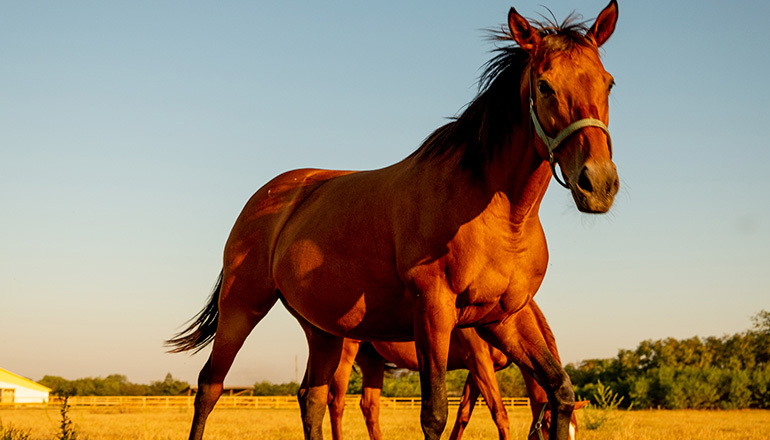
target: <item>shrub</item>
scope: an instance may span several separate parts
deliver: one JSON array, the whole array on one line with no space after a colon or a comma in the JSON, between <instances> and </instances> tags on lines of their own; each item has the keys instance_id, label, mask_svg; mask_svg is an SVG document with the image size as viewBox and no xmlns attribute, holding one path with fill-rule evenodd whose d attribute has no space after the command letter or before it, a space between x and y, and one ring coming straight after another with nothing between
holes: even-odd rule
<instances>
[{"instance_id":1,"label":"shrub","mask_svg":"<svg viewBox=\"0 0 770 440\"><path fill-rule=\"evenodd\" d=\"M77 440L77 434L75 430L71 420L68 414L70 407L68 403L68 396L64 396L62 406L60 412L61 416L60 427L60 432L57 440Z\"/></svg>"},{"instance_id":2,"label":"shrub","mask_svg":"<svg viewBox=\"0 0 770 440\"><path fill-rule=\"evenodd\" d=\"M609 386L605 386L600 380L596 385L594 393L592 394L591 403L583 411L583 421L582 425L585 429L592 430L596 430L602 428L614 428L617 424L617 420L614 414L624 399L612 390Z\"/></svg>"},{"instance_id":3,"label":"shrub","mask_svg":"<svg viewBox=\"0 0 770 440\"><path fill-rule=\"evenodd\" d=\"M14 426L10 424L6 426L0 420L0 440L30 440L31 438L30 434L28 430L23 430Z\"/></svg>"}]
</instances>

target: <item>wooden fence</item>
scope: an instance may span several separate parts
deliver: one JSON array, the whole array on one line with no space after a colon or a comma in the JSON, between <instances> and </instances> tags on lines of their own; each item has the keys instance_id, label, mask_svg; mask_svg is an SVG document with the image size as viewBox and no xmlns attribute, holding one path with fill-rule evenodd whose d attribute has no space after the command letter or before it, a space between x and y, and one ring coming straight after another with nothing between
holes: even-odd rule
<instances>
[{"instance_id":1,"label":"wooden fence","mask_svg":"<svg viewBox=\"0 0 770 440\"><path fill-rule=\"evenodd\" d=\"M68 404L73 407L110 407L133 408L193 408L194 396L73 396L68 399ZM262 409L277 408L299 409L296 396L222 396L217 403L216 408L258 408ZM420 408L420 397L408 398L398 398L380 397L380 408L406 409L411 408ZM503 403L508 409L523 408L529 408L529 399L503 397ZM346 400L346 406L357 407L360 397L359 395L347 395ZM450 397L448 400L449 406L459 407L460 397ZM60 405L62 400L52 397L49 405ZM476 405L485 405L483 399L479 399Z\"/></svg>"}]
</instances>

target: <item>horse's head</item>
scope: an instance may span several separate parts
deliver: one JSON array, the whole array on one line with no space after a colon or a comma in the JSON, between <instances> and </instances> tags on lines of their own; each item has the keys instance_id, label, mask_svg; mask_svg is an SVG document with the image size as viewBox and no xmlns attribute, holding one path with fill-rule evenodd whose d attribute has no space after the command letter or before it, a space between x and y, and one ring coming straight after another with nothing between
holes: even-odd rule
<instances>
[{"instance_id":1,"label":"horse's head","mask_svg":"<svg viewBox=\"0 0 770 440\"><path fill-rule=\"evenodd\" d=\"M529 433L528 440L548 440L550 436L550 426L551 422L550 411L545 410L548 406L544 405L540 411L539 420L534 421ZM588 401L577 401L575 405L570 422L569 436L569 440L576 440L577 436L578 428L577 420L575 411L579 410L588 404Z\"/></svg>"},{"instance_id":2,"label":"horse's head","mask_svg":"<svg viewBox=\"0 0 770 440\"><path fill-rule=\"evenodd\" d=\"M578 209L583 212L602 213L610 209L619 186L618 174L612 159L612 146L608 128L608 97L614 82L613 78L603 67L598 50L613 33L618 15L617 0L611 0L610 4L601 12L593 25L586 29L582 24L570 23L569 19L561 26L534 26L511 7L508 20L511 36L529 55L529 68L522 78L521 96L529 100L532 123L539 138L535 143L540 155L550 161L554 175L559 180L554 164L559 164L566 182L560 182L571 191Z\"/></svg>"}]
</instances>

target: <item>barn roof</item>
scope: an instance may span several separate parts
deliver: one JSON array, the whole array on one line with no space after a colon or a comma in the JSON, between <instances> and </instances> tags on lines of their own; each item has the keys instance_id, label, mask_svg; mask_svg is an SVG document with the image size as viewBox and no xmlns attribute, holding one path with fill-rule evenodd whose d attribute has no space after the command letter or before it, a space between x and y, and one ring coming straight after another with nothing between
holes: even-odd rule
<instances>
[{"instance_id":1,"label":"barn roof","mask_svg":"<svg viewBox=\"0 0 770 440\"><path fill-rule=\"evenodd\" d=\"M37 390L38 391L50 392L53 391L49 388L33 381L13 373L4 369L0 368L0 382L4 382L14 384L25 388Z\"/></svg>"}]
</instances>

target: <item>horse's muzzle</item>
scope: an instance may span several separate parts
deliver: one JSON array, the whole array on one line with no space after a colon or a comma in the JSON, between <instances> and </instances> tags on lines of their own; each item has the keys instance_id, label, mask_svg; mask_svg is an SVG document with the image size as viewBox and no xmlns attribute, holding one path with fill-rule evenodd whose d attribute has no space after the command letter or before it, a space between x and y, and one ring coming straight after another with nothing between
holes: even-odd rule
<instances>
[{"instance_id":1,"label":"horse's muzzle","mask_svg":"<svg viewBox=\"0 0 770 440\"><path fill-rule=\"evenodd\" d=\"M619 180L615 164L610 160L600 162L592 161L586 163L575 178L570 179L570 187L573 197L578 209L582 212L589 213L606 213L612 205L616 194L619 188Z\"/></svg>"}]
</instances>

